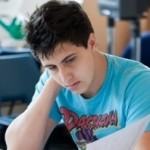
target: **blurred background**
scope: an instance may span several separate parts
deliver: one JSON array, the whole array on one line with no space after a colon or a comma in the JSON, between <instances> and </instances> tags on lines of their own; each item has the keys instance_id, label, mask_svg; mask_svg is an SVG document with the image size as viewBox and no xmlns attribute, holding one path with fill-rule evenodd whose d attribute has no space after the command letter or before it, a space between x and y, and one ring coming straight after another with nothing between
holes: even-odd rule
<instances>
[{"instance_id":1,"label":"blurred background","mask_svg":"<svg viewBox=\"0 0 150 150\"><path fill-rule=\"evenodd\" d=\"M12 47L19 48L26 47L26 44L23 38L23 34L22 29L27 18L33 11L36 7L47 1L48 0L0 0L0 46L3 47ZM101 51L107 51L107 24L108 18L106 15L102 15L101 12L99 5L103 4L103 0L75 0L77 1L81 4L89 16L90 19L94 27L96 36L97 38L97 43ZM115 26L115 54L120 56L123 52L123 50L127 45L131 38L131 25L130 20L127 20L121 19L116 21ZM139 16L140 24L140 31L143 32L149 32L150 30L150 12L146 7L145 9L146 15L143 17ZM109 9L111 9L111 0L106 0L106 2L110 3ZM116 0L116 3L120 3L118 2L120 1ZM139 1L141 0L136 0Z\"/></svg>"}]
</instances>

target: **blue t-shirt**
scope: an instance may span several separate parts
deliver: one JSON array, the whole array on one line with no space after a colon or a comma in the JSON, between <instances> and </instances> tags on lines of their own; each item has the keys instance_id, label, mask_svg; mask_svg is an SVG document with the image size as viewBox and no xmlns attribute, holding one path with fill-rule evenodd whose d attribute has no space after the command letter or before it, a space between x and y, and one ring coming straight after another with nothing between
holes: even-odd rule
<instances>
[{"instance_id":1,"label":"blue t-shirt","mask_svg":"<svg viewBox=\"0 0 150 150\"><path fill-rule=\"evenodd\" d=\"M139 119L145 116L150 114L150 94L149 90L150 86L150 69L142 64L133 60L129 60L115 56L111 55L105 54L107 61L107 70L105 79L102 86L99 90L96 95L88 99L86 99L80 95L66 88L62 88L58 95L51 111L49 115L52 119L59 122L62 118L73 138L76 143L80 145L80 144L92 142L98 139L117 131L118 130L125 127L130 124ZM41 77L36 87L36 90L33 99L38 96L46 81L49 77L48 71L45 71ZM150 126L146 129L150 131Z\"/></svg>"}]
</instances>

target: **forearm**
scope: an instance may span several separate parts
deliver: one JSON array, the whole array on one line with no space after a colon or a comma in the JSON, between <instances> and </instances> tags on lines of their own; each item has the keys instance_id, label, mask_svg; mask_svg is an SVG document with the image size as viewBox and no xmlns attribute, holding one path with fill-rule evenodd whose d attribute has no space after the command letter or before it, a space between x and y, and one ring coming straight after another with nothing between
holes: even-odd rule
<instances>
[{"instance_id":1,"label":"forearm","mask_svg":"<svg viewBox=\"0 0 150 150\"><path fill-rule=\"evenodd\" d=\"M150 150L150 132L145 132L141 138L137 143L134 149L135 150Z\"/></svg>"},{"instance_id":2,"label":"forearm","mask_svg":"<svg viewBox=\"0 0 150 150\"><path fill-rule=\"evenodd\" d=\"M22 149L22 150L26 149L31 150L40 150L44 147L43 146L45 140L44 138L45 134L45 130L47 126L48 118L48 114L52 106L57 94L58 89L56 88L59 88L54 85L52 85L49 81L42 91L39 97L34 101L30 104L26 111L13 121L13 122L9 127L6 133L6 140L8 148L10 147L11 150L18 150Z\"/></svg>"}]
</instances>

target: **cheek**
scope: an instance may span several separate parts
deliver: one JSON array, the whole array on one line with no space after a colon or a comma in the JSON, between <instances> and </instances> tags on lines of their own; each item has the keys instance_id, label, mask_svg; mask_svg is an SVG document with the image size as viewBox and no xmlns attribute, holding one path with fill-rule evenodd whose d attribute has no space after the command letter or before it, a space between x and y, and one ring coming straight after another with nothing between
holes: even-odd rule
<instances>
[{"instance_id":1,"label":"cheek","mask_svg":"<svg viewBox=\"0 0 150 150\"><path fill-rule=\"evenodd\" d=\"M83 66L80 72L80 75L84 82L85 81L87 84L91 82L92 79L93 81L94 71L95 73L92 63L87 63L87 64Z\"/></svg>"},{"instance_id":2,"label":"cheek","mask_svg":"<svg viewBox=\"0 0 150 150\"><path fill-rule=\"evenodd\" d=\"M91 76L91 72L88 65L80 65L82 64L78 65L78 66L74 72L74 77L75 77L80 80L82 81L86 81L89 80L89 76Z\"/></svg>"}]
</instances>

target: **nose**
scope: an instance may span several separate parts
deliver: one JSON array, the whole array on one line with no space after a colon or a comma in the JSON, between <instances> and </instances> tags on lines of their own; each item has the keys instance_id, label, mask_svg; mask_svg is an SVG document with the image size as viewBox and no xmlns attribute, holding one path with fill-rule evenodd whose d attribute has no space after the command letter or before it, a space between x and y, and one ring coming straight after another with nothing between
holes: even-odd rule
<instances>
[{"instance_id":1,"label":"nose","mask_svg":"<svg viewBox=\"0 0 150 150\"><path fill-rule=\"evenodd\" d=\"M65 85L71 83L71 82L73 78L73 76L72 69L67 67L61 67L59 70L59 77L60 79Z\"/></svg>"}]
</instances>

